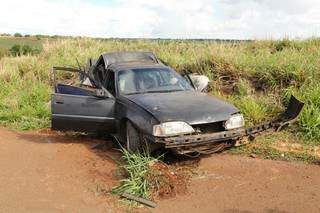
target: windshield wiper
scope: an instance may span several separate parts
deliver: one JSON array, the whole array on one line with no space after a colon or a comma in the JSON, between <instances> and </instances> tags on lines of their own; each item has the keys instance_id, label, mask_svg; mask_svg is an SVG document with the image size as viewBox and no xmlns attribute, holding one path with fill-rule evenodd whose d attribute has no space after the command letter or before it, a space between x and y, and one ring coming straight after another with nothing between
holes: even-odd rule
<instances>
[{"instance_id":1,"label":"windshield wiper","mask_svg":"<svg viewBox=\"0 0 320 213\"><path fill-rule=\"evenodd\" d=\"M177 89L173 90L166 90L163 92L176 92L181 91L185 91L187 90L180 89Z\"/></svg>"},{"instance_id":2,"label":"windshield wiper","mask_svg":"<svg viewBox=\"0 0 320 213\"><path fill-rule=\"evenodd\" d=\"M164 93L173 92L182 91L186 91L181 89L176 89L174 90L165 90L151 91L146 92L149 93Z\"/></svg>"},{"instance_id":3,"label":"windshield wiper","mask_svg":"<svg viewBox=\"0 0 320 213\"><path fill-rule=\"evenodd\" d=\"M136 91L138 92L126 93L123 95L128 95L141 94L150 93L150 91Z\"/></svg>"},{"instance_id":4,"label":"windshield wiper","mask_svg":"<svg viewBox=\"0 0 320 213\"><path fill-rule=\"evenodd\" d=\"M147 91L143 91L128 93L124 94L127 95L141 94L152 93L165 93L170 92L185 91L181 89L177 89L175 90L155 90Z\"/></svg>"},{"instance_id":5,"label":"windshield wiper","mask_svg":"<svg viewBox=\"0 0 320 213\"><path fill-rule=\"evenodd\" d=\"M133 92L131 93L126 93L123 95L130 95L139 94L143 94L143 92Z\"/></svg>"}]
</instances>

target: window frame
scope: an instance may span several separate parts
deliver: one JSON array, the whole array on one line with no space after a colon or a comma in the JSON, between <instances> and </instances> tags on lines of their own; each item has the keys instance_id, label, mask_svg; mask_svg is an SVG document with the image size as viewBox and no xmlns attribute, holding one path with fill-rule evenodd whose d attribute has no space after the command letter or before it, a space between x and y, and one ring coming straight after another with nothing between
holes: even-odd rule
<instances>
[{"instance_id":1,"label":"window frame","mask_svg":"<svg viewBox=\"0 0 320 213\"><path fill-rule=\"evenodd\" d=\"M116 76L115 71L111 69L107 69L106 72L106 83L105 87L107 91L111 93L114 97L116 97L118 93L117 92L116 80ZM109 90L108 86L109 80L110 82L110 77L113 73L113 79L114 93L113 95L112 91Z\"/></svg>"}]
</instances>

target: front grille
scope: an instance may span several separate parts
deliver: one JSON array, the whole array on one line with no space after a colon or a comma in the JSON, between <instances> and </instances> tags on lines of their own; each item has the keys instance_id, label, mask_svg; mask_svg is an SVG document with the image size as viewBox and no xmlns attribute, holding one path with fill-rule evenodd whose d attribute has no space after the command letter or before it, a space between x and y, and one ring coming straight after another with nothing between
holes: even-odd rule
<instances>
[{"instance_id":1,"label":"front grille","mask_svg":"<svg viewBox=\"0 0 320 213\"><path fill-rule=\"evenodd\" d=\"M212 133L216 132L225 131L225 128L223 126L223 121L219 122L209 123L193 125L192 126L198 134L199 133Z\"/></svg>"}]
</instances>

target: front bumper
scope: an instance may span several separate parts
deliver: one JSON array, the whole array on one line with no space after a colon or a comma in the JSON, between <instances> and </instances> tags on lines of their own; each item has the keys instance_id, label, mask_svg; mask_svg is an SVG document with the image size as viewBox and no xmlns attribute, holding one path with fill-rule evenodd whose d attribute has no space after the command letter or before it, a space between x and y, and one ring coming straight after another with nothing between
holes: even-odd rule
<instances>
[{"instance_id":1,"label":"front bumper","mask_svg":"<svg viewBox=\"0 0 320 213\"><path fill-rule=\"evenodd\" d=\"M201 134L184 135L171 137L154 137L150 140L156 144L161 146L165 148L174 150L178 154L196 153L207 154L218 152L230 147L244 144L248 142L248 140L243 140L244 136L248 139L252 138L256 135L268 131L274 131L278 129L280 123L276 122L268 122L245 129L246 128L240 128L232 130Z\"/></svg>"},{"instance_id":2,"label":"front bumper","mask_svg":"<svg viewBox=\"0 0 320 213\"><path fill-rule=\"evenodd\" d=\"M238 129L232 130L219 132L203 134L186 135L170 137L154 137L153 141L157 143L161 143L164 144L165 148L189 147L196 146L205 145L209 143L220 142L239 139L245 135L246 131L243 127Z\"/></svg>"},{"instance_id":3,"label":"front bumper","mask_svg":"<svg viewBox=\"0 0 320 213\"><path fill-rule=\"evenodd\" d=\"M223 150L225 148L230 147L236 144L236 141L241 141L242 137L247 137L250 139L259 134L269 131L279 131L284 127L296 121L304 105L304 104L292 96L286 111L281 114L275 119L269 122L266 122L261 124L255 125L246 129L242 128L232 130L209 133L199 134L185 135L170 137L154 137L150 139L157 144L162 144L166 148L170 148L175 150L180 154L192 152L205 153L211 153Z\"/></svg>"}]
</instances>

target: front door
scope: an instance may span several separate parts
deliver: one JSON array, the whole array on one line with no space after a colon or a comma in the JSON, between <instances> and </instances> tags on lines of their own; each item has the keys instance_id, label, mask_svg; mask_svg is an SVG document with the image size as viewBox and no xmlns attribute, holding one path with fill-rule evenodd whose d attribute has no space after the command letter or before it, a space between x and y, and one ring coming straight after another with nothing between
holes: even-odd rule
<instances>
[{"instance_id":1,"label":"front door","mask_svg":"<svg viewBox=\"0 0 320 213\"><path fill-rule=\"evenodd\" d=\"M64 131L68 130L88 132L103 131L110 133L114 132L115 125L114 116L114 105L115 101L114 98L101 98L90 95L79 94L75 95L72 94L54 93L51 98L52 116L52 129ZM79 88L74 87L75 90Z\"/></svg>"},{"instance_id":2,"label":"front door","mask_svg":"<svg viewBox=\"0 0 320 213\"><path fill-rule=\"evenodd\" d=\"M95 94L96 88L80 86L80 87L63 84L55 84L54 80L54 92L51 97L52 123L52 130L69 131L92 132L98 132L113 133L115 130L115 119L114 112L115 98L111 95L107 97L99 97ZM56 68L56 70L62 70L74 72L78 72L68 68Z\"/></svg>"}]
</instances>

